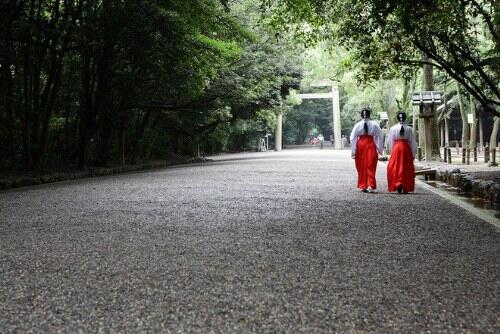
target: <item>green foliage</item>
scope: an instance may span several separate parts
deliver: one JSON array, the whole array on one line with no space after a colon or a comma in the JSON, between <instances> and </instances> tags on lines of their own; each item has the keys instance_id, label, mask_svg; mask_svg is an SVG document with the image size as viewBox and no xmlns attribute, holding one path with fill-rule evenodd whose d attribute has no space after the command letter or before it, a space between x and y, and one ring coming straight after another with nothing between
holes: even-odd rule
<instances>
[{"instance_id":1,"label":"green foliage","mask_svg":"<svg viewBox=\"0 0 500 334\"><path fill-rule=\"evenodd\" d=\"M496 113L493 106L500 105L500 90L498 86L500 75L500 35L499 26L500 6L498 1L464 0L419 1L336 0L332 1L320 0L287 0L267 1L262 2L274 26L286 31L291 29L300 30L306 26L310 36L304 41L327 39L348 49L352 56L348 64L356 68L358 80L369 81L381 78L388 79L400 76L409 79L422 64L422 53L426 54L434 66L444 71L459 82L490 112Z\"/></svg>"},{"instance_id":2,"label":"green foliage","mask_svg":"<svg viewBox=\"0 0 500 334\"><path fill-rule=\"evenodd\" d=\"M332 104L330 100L304 100L301 104L291 108L286 113L284 119L284 144L302 144L309 141L312 137L322 133L327 140L332 133L331 121L332 119Z\"/></svg>"},{"instance_id":3,"label":"green foliage","mask_svg":"<svg viewBox=\"0 0 500 334\"><path fill-rule=\"evenodd\" d=\"M409 91L405 90L404 81L400 79L380 79L360 83L358 79L358 69L351 68L350 64L353 60L353 54L344 49L325 41L305 50L303 64L305 74L302 84L301 92L318 91L326 92L327 88L315 88L310 85L316 80L329 79L337 82L340 90L341 122L341 134L348 136L355 122L359 120L359 110L364 107L370 107L373 111L373 116L376 120L380 112L387 112L393 116L390 123L394 123L395 113L402 108L408 112L412 110L408 107L409 99ZM332 106L330 100L318 100L314 101L304 100L300 106L293 108L286 113L285 126L285 143L294 144L302 143L312 130L318 127L328 140L332 130ZM398 107L398 101L405 101L405 106Z\"/></svg>"},{"instance_id":4,"label":"green foliage","mask_svg":"<svg viewBox=\"0 0 500 334\"><path fill-rule=\"evenodd\" d=\"M302 75L293 56L259 24L258 9L252 1L226 2L216 0L172 1L150 0L129 1L111 0L72 1L38 0L19 3L12 1L0 4L0 141L0 166L14 169L22 166L28 170L40 171L62 164L105 164L110 161L121 162L123 155L128 162L166 157L172 152L195 154L199 148L214 151L254 145L254 137L272 129L276 110L291 88L298 87Z\"/></svg>"},{"instance_id":5,"label":"green foliage","mask_svg":"<svg viewBox=\"0 0 500 334\"><path fill-rule=\"evenodd\" d=\"M232 41L228 42L215 39L209 37L202 34L198 34L196 38L203 46L203 47L210 48L214 49L221 57L231 60L232 59L237 59L241 55L242 51L238 46L236 42Z\"/></svg>"}]
</instances>

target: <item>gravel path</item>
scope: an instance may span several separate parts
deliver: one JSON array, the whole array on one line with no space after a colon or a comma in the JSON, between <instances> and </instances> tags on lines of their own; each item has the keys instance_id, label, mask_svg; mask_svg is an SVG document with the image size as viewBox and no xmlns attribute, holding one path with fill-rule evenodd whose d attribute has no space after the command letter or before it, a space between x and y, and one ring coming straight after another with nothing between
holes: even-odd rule
<instances>
[{"instance_id":1,"label":"gravel path","mask_svg":"<svg viewBox=\"0 0 500 334\"><path fill-rule=\"evenodd\" d=\"M308 149L273 152L217 156L215 162L153 171L81 180L0 192L0 332L93 333L135 332L196 333L297 333L500 333L500 233L490 225L418 186L415 194L401 195L386 193L385 165L378 165L378 194L365 194L355 190L356 174L348 151Z\"/></svg>"}]
</instances>

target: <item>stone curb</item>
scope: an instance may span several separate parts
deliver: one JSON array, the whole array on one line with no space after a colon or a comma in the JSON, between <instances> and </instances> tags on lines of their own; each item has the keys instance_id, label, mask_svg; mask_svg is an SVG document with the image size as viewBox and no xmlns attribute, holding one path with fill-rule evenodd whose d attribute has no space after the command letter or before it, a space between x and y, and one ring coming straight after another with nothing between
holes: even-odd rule
<instances>
[{"instance_id":1,"label":"stone curb","mask_svg":"<svg viewBox=\"0 0 500 334\"><path fill-rule=\"evenodd\" d=\"M140 164L111 167L93 167L83 170L67 172L44 174L45 175L35 176L23 175L12 177L0 178L0 190L6 190L21 187L37 185L61 181L65 181L90 177L95 177L118 174L153 169L165 168L170 166L194 163L205 162L208 160L204 158L189 158L189 159L169 161L171 160L150 162Z\"/></svg>"},{"instance_id":2,"label":"stone curb","mask_svg":"<svg viewBox=\"0 0 500 334\"><path fill-rule=\"evenodd\" d=\"M459 168L451 169L444 169L436 168L436 179L457 188L462 192L468 194L490 201L491 204L500 204L500 184L490 180L484 180L470 174L461 172Z\"/></svg>"}]
</instances>

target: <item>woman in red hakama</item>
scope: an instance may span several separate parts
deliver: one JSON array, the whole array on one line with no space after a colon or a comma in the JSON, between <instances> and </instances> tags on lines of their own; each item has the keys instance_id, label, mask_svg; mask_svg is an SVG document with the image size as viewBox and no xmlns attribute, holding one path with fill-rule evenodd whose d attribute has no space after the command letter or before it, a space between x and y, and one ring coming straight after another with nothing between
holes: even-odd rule
<instances>
[{"instance_id":1,"label":"woman in red hakama","mask_svg":"<svg viewBox=\"0 0 500 334\"><path fill-rule=\"evenodd\" d=\"M362 120L355 124L350 136L351 144L351 155L355 160L355 164L358 175L358 188L365 192L373 192L376 188L376 180L375 176L378 159L378 155L382 153L382 149L383 143L381 130L378 124L374 121L370 119L371 110L366 108L361 111Z\"/></svg>"},{"instance_id":2,"label":"woman in red hakama","mask_svg":"<svg viewBox=\"0 0 500 334\"><path fill-rule=\"evenodd\" d=\"M412 128L405 124L406 114L401 112L397 116L399 123L393 126L389 131L387 138L387 149L391 152L387 168L388 190L390 192L398 191L398 193L404 193L413 192L415 187L415 176L414 163L413 163L417 148L416 142Z\"/></svg>"}]
</instances>

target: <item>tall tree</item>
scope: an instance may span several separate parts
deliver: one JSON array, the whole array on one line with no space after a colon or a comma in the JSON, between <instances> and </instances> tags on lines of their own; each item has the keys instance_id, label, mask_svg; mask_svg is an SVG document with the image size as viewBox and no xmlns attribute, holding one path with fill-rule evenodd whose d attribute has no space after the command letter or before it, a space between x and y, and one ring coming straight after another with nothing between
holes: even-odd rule
<instances>
[{"instance_id":1,"label":"tall tree","mask_svg":"<svg viewBox=\"0 0 500 334\"><path fill-rule=\"evenodd\" d=\"M167 157L172 150L193 154L193 143L208 137L230 142L232 126L240 119L256 124L272 123L275 106L280 104L282 91L300 81L300 70L281 51L277 41L248 22L248 17L257 16L258 10L251 1L237 2L215 0L171 1L151 0L126 1L114 0L9 0L0 3L0 154L0 166L15 169L22 163L27 171L41 171L66 164L89 165ZM246 14L237 8L245 5ZM224 134L222 127L230 128Z\"/></svg>"},{"instance_id":2,"label":"tall tree","mask_svg":"<svg viewBox=\"0 0 500 334\"><path fill-rule=\"evenodd\" d=\"M470 134L467 116L467 112L462 92L460 86L458 82L456 82L456 88L457 96L459 107L462 124L462 148L466 148L469 142L470 138Z\"/></svg>"},{"instance_id":3,"label":"tall tree","mask_svg":"<svg viewBox=\"0 0 500 334\"><path fill-rule=\"evenodd\" d=\"M440 158L439 141L439 129L437 113L435 105L432 105L432 117L421 118L419 122L419 142L420 146L425 142L426 153L426 159L431 160L436 160ZM427 91L434 91L434 85L433 68L427 61L428 57L424 54L422 57L423 66L422 85L422 90ZM431 152L427 152L428 145L431 150ZM430 157L427 156L430 153Z\"/></svg>"},{"instance_id":4,"label":"tall tree","mask_svg":"<svg viewBox=\"0 0 500 334\"><path fill-rule=\"evenodd\" d=\"M470 132L470 144L469 146L470 150L474 150L477 146L477 118L475 102L471 94L470 96L469 103L469 107L470 111L469 114L471 114L472 118L472 122Z\"/></svg>"},{"instance_id":5,"label":"tall tree","mask_svg":"<svg viewBox=\"0 0 500 334\"><path fill-rule=\"evenodd\" d=\"M395 68L403 72L422 65L421 53L425 53L430 59L429 63L445 72L460 83L488 112L498 115L495 107L500 105L500 91L498 84L500 73L500 23L500 2L493 0L462 0L420 1L336 0L332 1L320 0L263 0L262 2L274 18L274 25L286 29L295 29L300 36L305 34L310 38L325 38L332 39L352 51L358 67L364 79L378 78L384 75L393 75ZM304 22L308 24L305 31Z\"/></svg>"},{"instance_id":6,"label":"tall tree","mask_svg":"<svg viewBox=\"0 0 500 334\"><path fill-rule=\"evenodd\" d=\"M500 117L494 117L494 120L492 132L489 141L490 153L492 156L493 158L494 151L492 150L496 150L498 146L497 143L498 143L497 140L500 127ZM493 161L493 159L490 160Z\"/></svg>"}]
</instances>

